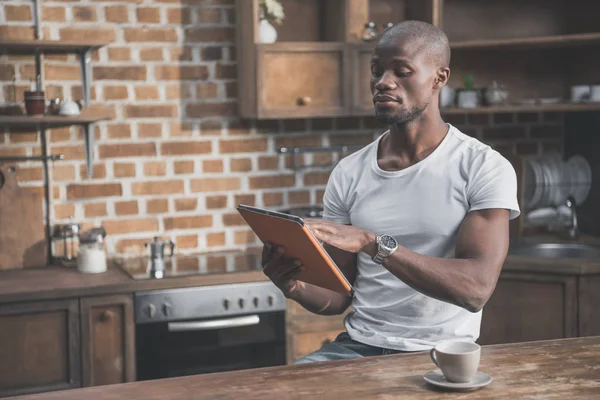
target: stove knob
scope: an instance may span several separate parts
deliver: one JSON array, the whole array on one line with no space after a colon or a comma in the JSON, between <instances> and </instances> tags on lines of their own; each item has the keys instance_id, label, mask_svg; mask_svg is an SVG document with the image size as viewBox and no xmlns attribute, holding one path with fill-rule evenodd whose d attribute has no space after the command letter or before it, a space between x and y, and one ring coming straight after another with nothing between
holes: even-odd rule
<instances>
[{"instance_id":1,"label":"stove knob","mask_svg":"<svg viewBox=\"0 0 600 400\"><path fill-rule=\"evenodd\" d=\"M163 306L163 315L167 317L172 315L172 307L170 303L164 303Z\"/></svg>"},{"instance_id":2,"label":"stove knob","mask_svg":"<svg viewBox=\"0 0 600 400\"><path fill-rule=\"evenodd\" d=\"M271 308L274 304L274 300L275 300L273 295L269 295L267 299L268 304Z\"/></svg>"},{"instance_id":3,"label":"stove knob","mask_svg":"<svg viewBox=\"0 0 600 400\"><path fill-rule=\"evenodd\" d=\"M254 297L253 300L254 307L256 307L256 309L259 305L259 299L258 297Z\"/></svg>"},{"instance_id":4,"label":"stove knob","mask_svg":"<svg viewBox=\"0 0 600 400\"><path fill-rule=\"evenodd\" d=\"M224 299L223 302L223 306L225 310L228 310L230 306L230 301L228 299Z\"/></svg>"},{"instance_id":5,"label":"stove knob","mask_svg":"<svg viewBox=\"0 0 600 400\"><path fill-rule=\"evenodd\" d=\"M238 302L240 309L243 309L244 307L245 302L243 298L240 298L238 301Z\"/></svg>"},{"instance_id":6,"label":"stove knob","mask_svg":"<svg viewBox=\"0 0 600 400\"><path fill-rule=\"evenodd\" d=\"M146 313L149 318L153 318L155 316L156 312L156 307L152 304L148 304L145 308Z\"/></svg>"}]
</instances>

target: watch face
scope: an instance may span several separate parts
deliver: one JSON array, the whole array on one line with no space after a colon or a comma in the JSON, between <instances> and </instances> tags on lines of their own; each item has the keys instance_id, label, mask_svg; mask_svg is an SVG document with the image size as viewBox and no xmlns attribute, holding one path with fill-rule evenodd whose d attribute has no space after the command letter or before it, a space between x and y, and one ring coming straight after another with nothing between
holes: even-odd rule
<instances>
[{"instance_id":1,"label":"watch face","mask_svg":"<svg viewBox=\"0 0 600 400\"><path fill-rule=\"evenodd\" d=\"M386 235L382 235L380 238L380 244L384 247L388 249L392 249L397 246L397 242L396 241L392 236Z\"/></svg>"}]
</instances>

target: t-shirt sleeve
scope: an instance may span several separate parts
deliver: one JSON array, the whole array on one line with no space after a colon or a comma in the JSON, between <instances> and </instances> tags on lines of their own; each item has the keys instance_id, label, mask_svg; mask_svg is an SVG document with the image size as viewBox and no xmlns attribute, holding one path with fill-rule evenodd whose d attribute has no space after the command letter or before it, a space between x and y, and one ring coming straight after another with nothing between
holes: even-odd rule
<instances>
[{"instance_id":1,"label":"t-shirt sleeve","mask_svg":"<svg viewBox=\"0 0 600 400\"><path fill-rule=\"evenodd\" d=\"M342 224L350 224L351 220L349 211L346 205L346 199L344 187L344 179L343 174L338 165L332 172L329 178L324 195L323 200L324 209L323 212L323 218L330 221Z\"/></svg>"},{"instance_id":2,"label":"t-shirt sleeve","mask_svg":"<svg viewBox=\"0 0 600 400\"><path fill-rule=\"evenodd\" d=\"M514 219L520 215L520 211L517 198L517 183L516 174L514 169L509 161L497 152L492 150L481 155L477 158L471 167L472 172L467 191L468 200L471 211L496 208L508 209L510 212L510 219Z\"/></svg>"}]
</instances>

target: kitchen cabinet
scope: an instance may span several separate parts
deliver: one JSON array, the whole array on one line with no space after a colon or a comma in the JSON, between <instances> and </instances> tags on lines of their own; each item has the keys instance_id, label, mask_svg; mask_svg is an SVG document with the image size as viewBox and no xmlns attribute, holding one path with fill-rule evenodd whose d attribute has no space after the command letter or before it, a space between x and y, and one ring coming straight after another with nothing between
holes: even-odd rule
<instances>
[{"instance_id":1,"label":"kitchen cabinet","mask_svg":"<svg viewBox=\"0 0 600 400\"><path fill-rule=\"evenodd\" d=\"M479 344L494 344L565 338L579 336L585 332L578 332L578 276L569 275L541 274L506 272L501 274L496 289L483 310L481 330Z\"/></svg>"},{"instance_id":2,"label":"kitchen cabinet","mask_svg":"<svg viewBox=\"0 0 600 400\"><path fill-rule=\"evenodd\" d=\"M0 396L9 396L29 393L80 387L81 381L80 337L78 303L78 299L63 299L65 300L31 302L5 305L0 305L0 386Z\"/></svg>"},{"instance_id":3,"label":"kitchen cabinet","mask_svg":"<svg viewBox=\"0 0 600 400\"><path fill-rule=\"evenodd\" d=\"M82 376L83 386L93 386L135 381L135 338L133 308L133 301L131 295L115 295L102 297L82 298L80 302L81 317L82 357Z\"/></svg>"},{"instance_id":4,"label":"kitchen cabinet","mask_svg":"<svg viewBox=\"0 0 600 400\"><path fill-rule=\"evenodd\" d=\"M352 101L351 106L353 115L373 115L374 111L373 106L373 101L370 86L371 64L371 57L374 46L373 44L365 44L361 45L353 46L351 53L352 71Z\"/></svg>"}]
</instances>

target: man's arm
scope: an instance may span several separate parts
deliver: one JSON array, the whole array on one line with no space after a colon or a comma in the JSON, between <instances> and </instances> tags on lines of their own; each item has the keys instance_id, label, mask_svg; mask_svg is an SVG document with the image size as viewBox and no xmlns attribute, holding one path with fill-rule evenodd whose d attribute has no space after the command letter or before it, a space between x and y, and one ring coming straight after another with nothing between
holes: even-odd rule
<instances>
[{"instance_id":1,"label":"man's arm","mask_svg":"<svg viewBox=\"0 0 600 400\"><path fill-rule=\"evenodd\" d=\"M482 308L494 291L501 269L507 254L509 242L509 211L502 209L488 209L470 212L461 225L457 239L455 259L440 258L421 255L400 246L394 253L385 260L384 265L391 273L416 290L428 296L457 305L472 312L477 312ZM352 252L364 252L373 257L377 251L375 240L375 234L359 228L337 224L328 221L310 220L308 226L318 239L336 247Z\"/></svg>"}]
</instances>

